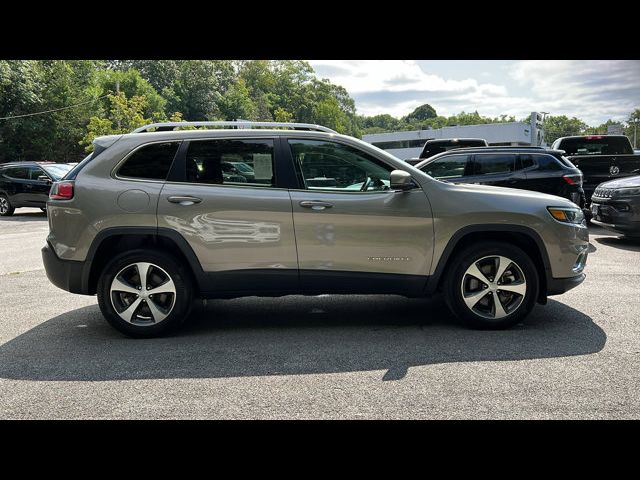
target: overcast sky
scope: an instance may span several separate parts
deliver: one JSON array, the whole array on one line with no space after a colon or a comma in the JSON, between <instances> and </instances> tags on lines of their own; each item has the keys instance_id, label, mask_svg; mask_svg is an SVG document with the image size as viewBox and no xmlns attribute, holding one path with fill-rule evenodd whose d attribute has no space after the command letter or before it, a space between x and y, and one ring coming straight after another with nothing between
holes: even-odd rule
<instances>
[{"instance_id":1,"label":"overcast sky","mask_svg":"<svg viewBox=\"0 0 640 480\"><path fill-rule=\"evenodd\" d=\"M427 103L434 107L439 115L448 116L464 111L469 112L477 111L484 116L495 117L502 114L513 115L518 119L527 116L533 111L548 112L552 115L575 116L595 127L609 119L625 120L632 111L640 107L640 61L625 60L571 61L550 60L506 61L483 60L455 61L406 61L396 60L374 61L317 60L310 62L319 78L329 78L333 83L343 86L355 100L357 112L365 115L390 114L396 117L404 116L421 104Z\"/></svg>"}]
</instances>

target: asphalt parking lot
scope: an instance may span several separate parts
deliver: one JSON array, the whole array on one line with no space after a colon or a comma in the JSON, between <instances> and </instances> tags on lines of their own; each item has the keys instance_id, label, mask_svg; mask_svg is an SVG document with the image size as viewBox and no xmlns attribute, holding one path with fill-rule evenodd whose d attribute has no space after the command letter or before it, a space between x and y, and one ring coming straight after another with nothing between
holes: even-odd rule
<instances>
[{"instance_id":1,"label":"asphalt parking lot","mask_svg":"<svg viewBox=\"0 0 640 480\"><path fill-rule=\"evenodd\" d=\"M109 327L102 318L95 298L69 294L48 283L39 254L48 230L46 216L36 209L21 209L13 217L0 220L0 419L180 418L357 418L493 419L580 418L639 418L640 410L640 246L595 226L591 231L592 252L587 265L587 280L579 287L536 308L526 322L509 331L487 332L466 330L454 322L441 300L408 299L395 296L340 296L261 298L210 301L196 310L185 328L172 337L149 340L130 340Z\"/></svg>"}]
</instances>

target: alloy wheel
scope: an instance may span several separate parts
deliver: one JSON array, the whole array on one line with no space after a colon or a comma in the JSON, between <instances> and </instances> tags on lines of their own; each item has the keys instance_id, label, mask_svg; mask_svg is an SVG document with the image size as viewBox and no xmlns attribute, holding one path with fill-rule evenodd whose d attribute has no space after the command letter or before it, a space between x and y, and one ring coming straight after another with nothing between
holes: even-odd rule
<instances>
[{"instance_id":1,"label":"alloy wheel","mask_svg":"<svg viewBox=\"0 0 640 480\"><path fill-rule=\"evenodd\" d=\"M0 197L0 214L6 214L9 209L9 204L7 199L3 197Z\"/></svg>"},{"instance_id":2,"label":"alloy wheel","mask_svg":"<svg viewBox=\"0 0 640 480\"><path fill-rule=\"evenodd\" d=\"M155 264L144 262L136 262L121 269L112 281L110 288L110 296L113 307L118 315L127 322L135 325L144 326L156 325L164 320L172 312L176 299L176 288L172 278L165 270Z\"/></svg>"},{"instance_id":3,"label":"alloy wheel","mask_svg":"<svg viewBox=\"0 0 640 480\"><path fill-rule=\"evenodd\" d=\"M471 264L462 277L461 288L463 301L472 312L484 318L491 319L501 319L515 312L522 304L527 291L527 282L523 272L516 262L507 257L494 255L481 258Z\"/></svg>"}]
</instances>

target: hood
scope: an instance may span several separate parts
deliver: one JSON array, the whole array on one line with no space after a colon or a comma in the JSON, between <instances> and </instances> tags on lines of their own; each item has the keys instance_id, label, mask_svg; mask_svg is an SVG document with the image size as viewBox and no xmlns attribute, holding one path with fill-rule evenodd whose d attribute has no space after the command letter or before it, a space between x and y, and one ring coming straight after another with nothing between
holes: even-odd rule
<instances>
[{"instance_id":1,"label":"hood","mask_svg":"<svg viewBox=\"0 0 640 480\"><path fill-rule=\"evenodd\" d=\"M601 184L597 187L601 187L611 189L623 188L634 187L640 187L640 176L633 176L631 177L626 177L608 181Z\"/></svg>"},{"instance_id":2,"label":"hood","mask_svg":"<svg viewBox=\"0 0 640 480\"><path fill-rule=\"evenodd\" d=\"M507 202L511 199L525 200L529 200L537 202L541 201L550 205L560 206L564 205L575 207L577 206L567 199L558 196L527 190L486 185L466 184L447 184L459 191L480 194L484 194L504 197L504 201Z\"/></svg>"}]
</instances>

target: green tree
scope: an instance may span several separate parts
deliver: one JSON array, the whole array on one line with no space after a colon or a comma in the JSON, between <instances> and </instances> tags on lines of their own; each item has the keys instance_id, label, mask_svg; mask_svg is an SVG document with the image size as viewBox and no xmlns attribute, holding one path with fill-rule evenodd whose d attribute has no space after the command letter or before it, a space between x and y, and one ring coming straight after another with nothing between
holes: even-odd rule
<instances>
[{"instance_id":1,"label":"green tree","mask_svg":"<svg viewBox=\"0 0 640 480\"><path fill-rule=\"evenodd\" d=\"M80 144L85 146L87 152L93 151L93 144L91 143L97 136L128 133L137 128L152 122L151 118L145 118L145 112L148 108L148 99L144 96L134 96L128 99L124 92L120 91L115 94L108 94L108 101L110 106L106 117L99 117L95 116L90 118L85 136L80 140Z\"/></svg>"},{"instance_id":2,"label":"green tree","mask_svg":"<svg viewBox=\"0 0 640 480\"><path fill-rule=\"evenodd\" d=\"M244 80L241 77L236 83L229 88L220 103L220 110L222 115L225 120L243 119L248 120L253 119L256 113L256 107L250 96Z\"/></svg>"},{"instance_id":3,"label":"green tree","mask_svg":"<svg viewBox=\"0 0 640 480\"><path fill-rule=\"evenodd\" d=\"M580 135L584 133L588 126L587 124L575 117L569 118L566 116L563 115L559 116L546 116L544 127L545 135L545 141L549 146L557 139L561 137L576 135Z\"/></svg>"},{"instance_id":4,"label":"green tree","mask_svg":"<svg viewBox=\"0 0 640 480\"><path fill-rule=\"evenodd\" d=\"M405 121L410 123L414 122L418 122L431 119L437 117L436 111L430 104L424 104L418 107L404 118Z\"/></svg>"}]
</instances>

